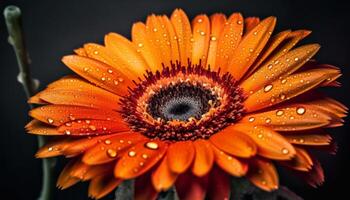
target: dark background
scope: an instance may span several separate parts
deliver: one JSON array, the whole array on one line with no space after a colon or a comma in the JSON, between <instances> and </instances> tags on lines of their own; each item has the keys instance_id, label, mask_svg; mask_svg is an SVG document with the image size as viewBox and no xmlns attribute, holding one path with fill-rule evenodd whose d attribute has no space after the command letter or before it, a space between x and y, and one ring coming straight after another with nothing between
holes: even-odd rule
<instances>
[{"instance_id":1,"label":"dark background","mask_svg":"<svg viewBox=\"0 0 350 200\"><path fill-rule=\"evenodd\" d=\"M315 58L324 63L330 63L340 67L344 73L341 81L344 87L331 89L328 94L349 105L350 45L349 25L350 13L350 5L341 1L271 0L192 1L115 1L97 0L71 1L67 0L53 1L42 0L0 1L1 11L7 5L13 4L21 7L24 17L23 21L28 47L32 61L32 75L41 81L41 89L46 85L64 75L71 73L60 61L61 56L71 53L73 49L78 47L87 42L102 42L104 34L111 32L117 32L129 37L132 23L141 20L151 13L170 14L174 8L183 8L191 18L197 14L204 13L211 14L215 12L222 12L228 15L233 12L242 12L244 16L254 16L265 17L273 15L278 17L277 30L306 28L314 31L303 43L318 42L323 46ZM18 71L12 47L7 43L7 32L2 15L0 21L0 85L1 89L0 132L0 176L0 199L34 199L39 195L41 180L41 162L33 157L36 150L36 137L26 134L23 127L29 120L27 113L28 109L22 87L16 80ZM338 154L334 156L321 153L319 157L325 169L326 179L325 184L317 189L307 186L300 180L299 182L282 172L281 183L288 186L297 193L306 199L347 199L348 177L350 168L349 161L349 126L347 125L330 131L338 142L339 146ZM80 184L64 191L55 191L56 199L87 199L86 184Z\"/></svg>"}]
</instances>

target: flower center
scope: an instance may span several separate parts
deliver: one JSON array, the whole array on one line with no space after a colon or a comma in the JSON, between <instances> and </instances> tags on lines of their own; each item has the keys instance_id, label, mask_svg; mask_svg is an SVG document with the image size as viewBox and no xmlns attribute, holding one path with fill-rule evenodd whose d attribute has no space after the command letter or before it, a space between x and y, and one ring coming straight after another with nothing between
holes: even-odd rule
<instances>
[{"instance_id":1,"label":"flower center","mask_svg":"<svg viewBox=\"0 0 350 200\"><path fill-rule=\"evenodd\" d=\"M202 139L207 139L212 135L229 125L234 123L240 119L244 113L244 108L242 103L245 98L241 89L237 86L236 82L231 75L227 73L222 76L217 72L206 69L200 65L195 65L181 66L178 62L170 67L163 67L162 71L154 73L147 71L144 81L140 79L139 83L135 82L137 87L130 89L130 94L121 100L122 109L121 113L124 119L130 126L133 130L141 133L147 137L171 141L178 141Z\"/></svg>"}]
</instances>

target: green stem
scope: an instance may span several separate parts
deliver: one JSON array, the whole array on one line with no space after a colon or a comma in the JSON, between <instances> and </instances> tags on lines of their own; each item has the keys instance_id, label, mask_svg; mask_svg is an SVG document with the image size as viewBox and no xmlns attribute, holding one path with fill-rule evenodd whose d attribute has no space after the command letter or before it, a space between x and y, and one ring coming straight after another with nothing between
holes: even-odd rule
<instances>
[{"instance_id":1,"label":"green stem","mask_svg":"<svg viewBox=\"0 0 350 200\"><path fill-rule=\"evenodd\" d=\"M38 86L39 82L31 77L30 68L29 66L30 62L29 56L25 44L24 37L21 18L21 11L18 7L10 5L12 6L7 6L4 10L4 14L7 27L9 35L9 43L12 45L15 52L18 64L19 69L19 73L17 79L22 85L28 99L29 98L34 95L37 91ZM42 165L43 169L43 173L42 188L39 200L51 200L55 187L55 183L53 179L55 163L55 159L43 159ZM46 142L44 136L38 136L38 144L39 148L43 146ZM31 109L33 105L29 105Z\"/></svg>"}]
</instances>

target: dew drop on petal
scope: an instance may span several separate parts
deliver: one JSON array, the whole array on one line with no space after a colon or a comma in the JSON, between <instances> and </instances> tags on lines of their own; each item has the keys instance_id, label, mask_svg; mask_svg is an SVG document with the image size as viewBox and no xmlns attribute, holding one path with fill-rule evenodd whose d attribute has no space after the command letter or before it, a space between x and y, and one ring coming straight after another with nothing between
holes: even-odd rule
<instances>
[{"instance_id":1,"label":"dew drop on petal","mask_svg":"<svg viewBox=\"0 0 350 200\"><path fill-rule=\"evenodd\" d=\"M54 121L53 119L49 118L47 119L48 123L52 124Z\"/></svg>"},{"instance_id":2,"label":"dew drop on petal","mask_svg":"<svg viewBox=\"0 0 350 200\"><path fill-rule=\"evenodd\" d=\"M282 110L277 110L276 115L278 116L282 116L284 113L284 111Z\"/></svg>"},{"instance_id":3,"label":"dew drop on petal","mask_svg":"<svg viewBox=\"0 0 350 200\"><path fill-rule=\"evenodd\" d=\"M148 157L148 155L146 154L142 154L142 158L144 159L147 159Z\"/></svg>"},{"instance_id":4,"label":"dew drop on petal","mask_svg":"<svg viewBox=\"0 0 350 200\"><path fill-rule=\"evenodd\" d=\"M68 135L72 134L71 133L69 130L65 130L65 134Z\"/></svg>"},{"instance_id":5,"label":"dew drop on petal","mask_svg":"<svg viewBox=\"0 0 350 200\"><path fill-rule=\"evenodd\" d=\"M265 123L267 123L267 124L271 123L271 119L270 118L266 118Z\"/></svg>"},{"instance_id":6,"label":"dew drop on petal","mask_svg":"<svg viewBox=\"0 0 350 200\"><path fill-rule=\"evenodd\" d=\"M256 119L254 117L250 117L248 120L250 121L248 122L252 122Z\"/></svg>"},{"instance_id":7,"label":"dew drop on petal","mask_svg":"<svg viewBox=\"0 0 350 200\"><path fill-rule=\"evenodd\" d=\"M150 149L155 150L159 148L158 144L154 142L147 142L145 145L146 147Z\"/></svg>"},{"instance_id":8,"label":"dew drop on petal","mask_svg":"<svg viewBox=\"0 0 350 200\"><path fill-rule=\"evenodd\" d=\"M286 155L287 154L289 153L289 150L285 148L282 149L282 154Z\"/></svg>"},{"instance_id":9,"label":"dew drop on petal","mask_svg":"<svg viewBox=\"0 0 350 200\"><path fill-rule=\"evenodd\" d=\"M112 158L115 158L117 156L117 152L113 149L108 149L107 151L107 155Z\"/></svg>"},{"instance_id":10,"label":"dew drop on petal","mask_svg":"<svg viewBox=\"0 0 350 200\"><path fill-rule=\"evenodd\" d=\"M270 83L268 86L267 84L264 88L264 92L269 92L272 88L273 87Z\"/></svg>"},{"instance_id":11,"label":"dew drop on petal","mask_svg":"<svg viewBox=\"0 0 350 200\"><path fill-rule=\"evenodd\" d=\"M93 125L90 125L89 128L90 129L93 131L97 130L95 129L97 128Z\"/></svg>"},{"instance_id":12,"label":"dew drop on petal","mask_svg":"<svg viewBox=\"0 0 350 200\"><path fill-rule=\"evenodd\" d=\"M134 151L129 151L128 154L128 156L132 157L136 156L136 152Z\"/></svg>"},{"instance_id":13,"label":"dew drop on petal","mask_svg":"<svg viewBox=\"0 0 350 200\"><path fill-rule=\"evenodd\" d=\"M53 147L49 147L48 150L49 151L53 151Z\"/></svg>"},{"instance_id":14,"label":"dew drop on petal","mask_svg":"<svg viewBox=\"0 0 350 200\"><path fill-rule=\"evenodd\" d=\"M108 145L111 144L111 140L107 139L103 142Z\"/></svg>"},{"instance_id":15,"label":"dew drop on petal","mask_svg":"<svg viewBox=\"0 0 350 200\"><path fill-rule=\"evenodd\" d=\"M296 114L303 115L306 111L307 110L303 107L298 107L296 111L298 113Z\"/></svg>"}]
</instances>

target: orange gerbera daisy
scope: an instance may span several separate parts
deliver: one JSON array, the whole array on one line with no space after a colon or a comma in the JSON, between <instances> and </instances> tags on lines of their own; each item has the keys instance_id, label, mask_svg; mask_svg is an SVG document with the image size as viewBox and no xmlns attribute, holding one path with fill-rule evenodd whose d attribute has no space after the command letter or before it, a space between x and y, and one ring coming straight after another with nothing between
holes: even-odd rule
<instances>
[{"instance_id":1,"label":"orange gerbera daisy","mask_svg":"<svg viewBox=\"0 0 350 200\"><path fill-rule=\"evenodd\" d=\"M36 157L43 158L61 155L71 158L58 179L58 186L63 189L81 181L90 180L89 195L98 199L115 189L123 180L135 179L135 199L154 199L160 191L165 191L175 184L180 199L227 199L230 191L229 176L246 176L252 183L266 191L275 190L280 185L274 164L280 164L296 171L314 186L324 181L321 166L308 152L311 146L331 146L331 138L322 128L341 126L348 109L342 104L313 90L325 86L338 86L337 78L341 75L339 69L329 65L319 64L309 59L321 48L318 44L310 44L292 48L311 32L306 30L283 31L271 37L276 21L276 17L269 17L261 21L255 17L243 18L240 13L234 13L227 18L223 14L197 15L191 23L183 11L177 8L170 17L150 15L145 24L140 22L133 24L131 41L116 33L110 33L105 36L105 45L89 43L76 50L76 54L63 57L62 62L80 76L67 76L51 84L47 88L31 98L28 102L43 105L30 111L30 115L35 119L26 126L29 133L52 136L52 141L38 151Z\"/></svg>"}]
</instances>

